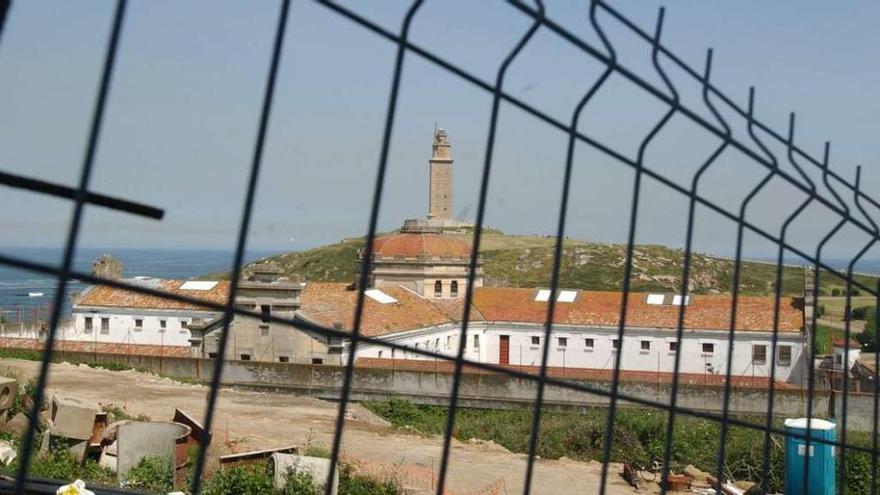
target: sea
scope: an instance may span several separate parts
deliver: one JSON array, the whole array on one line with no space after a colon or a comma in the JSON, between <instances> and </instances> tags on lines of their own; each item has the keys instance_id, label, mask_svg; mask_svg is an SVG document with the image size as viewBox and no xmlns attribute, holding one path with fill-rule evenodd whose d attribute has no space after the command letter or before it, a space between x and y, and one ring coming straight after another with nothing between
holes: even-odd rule
<instances>
[{"instance_id":1,"label":"sea","mask_svg":"<svg viewBox=\"0 0 880 495\"><path fill-rule=\"evenodd\" d=\"M185 249L93 248L84 247L77 250L74 260L74 271L89 273L93 262L103 254L109 254L123 262L124 277L146 276L158 278L187 279L208 274L230 271L234 253L230 251ZM16 321L19 316L29 320L36 316L46 319L57 289L57 278L46 274L23 270L0 264L0 314L8 321ZM42 264L60 267L63 255L63 249L46 247L0 247L0 254ZM64 315L70 312L70 295L83 290L88 285L77 280L69 284L63 308ZM277 252L272 251L249 251L244 258L247 262L256 260Z\"/></svg>"}]
</instances>

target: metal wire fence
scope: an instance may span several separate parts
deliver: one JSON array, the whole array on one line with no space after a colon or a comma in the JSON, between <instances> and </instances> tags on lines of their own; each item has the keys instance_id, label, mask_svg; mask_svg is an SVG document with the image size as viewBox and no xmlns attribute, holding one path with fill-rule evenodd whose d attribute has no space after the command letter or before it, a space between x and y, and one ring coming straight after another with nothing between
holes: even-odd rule
<instances>
[{"instance_id":1,"label":"metal wire fence","mask_svg":"<svg viewBox=\"0 0 880 495\"><path fill-rule=\"evenodd\" d=\"M424 0L414 0L396 32L389 30L350 7L319 0L321 7L397 46L366 234L364 259L372 259L403 72L409 59L416 57L492 96L473 236L473 253L479 253L501 106L511 105L567 137L551 277L551 295L559 288L574 158L580 144L634 170L617 337L622 340L627 331L628 302L643 180L648 177L688 201L688 215L681 220L686 231L680 291L684 297L689 293L696 208L705 208L737 224L727 355L732 355L736 331L745 234L755 235L777 247L771 363L776 361L785 256L798 256L813 266L812 301L818 300L822 273L845 282L847 307L856 288L876 298L880 291L854 278L854 266L877 241L880 230L866 208L880 208L880 203L862 190L858 173L853 183L831 170L828 144L823 157L816 158L795 143L795 117L792 113L787 131L777 131L756 118L753 89L744 108L711 82L712 50L708 51L703 69L691 67L661 43L664 13L661 8L653 33L642 29L606 2L594 1L585 4L583 17L602 43L590 43L545 14L544 4L510 0L505 5L529 19L528 27L498 66L494 81L484 80L453 62L411 41L411 28ZM715 478L725 480L726 445L731 426L763 432L762 487L768 489L772 435L787 434L774 425L775 367L771 366L765 422L759 424L730 415L732 360L728 358L721 415L678 405L681 353L676 354L669 402L655 401L620 392L623 353L616 354L610 388L552 377L548 372L549 345L543 346L540 370L537 375L465 358L477 263L476 254L470 260L457 355L450 356L427 349L414 348L361 334L370 263L361 264L354 324L350 331L271 316L267 319L318 335L348 339L347 357L331 453L331 473L339 461L346 416L351 399L358 345L367 343L455 364L436 493L445 492L464 366L537 382L523 493L531 492L546 387L555 387L609 398L609 403L603 447L600 493L606 491L613 448L616 411L621 401L664 411L668 415L660 479L668 476L675 448L673 434L679 415L704 419L721 424ZM72 200L74 207L60 268L0 254L1 264L57 277L58 285L30 416L36 418L44 401L51 356L68 284L73 279L188 303L223 313L223 326L217 355L225 356L231 322L235 317L267 317L233 305L251 219L290 8L289 0L281 0L235 250L229 300L221 305L75 271L72 264L86 204L156 219L164 217L161 209L91 192L89 186L126 14L126 0L117 0L108 41L78 186L70 187L0 171L0 184ZM562 121L515 96L504 87L507 70L539 31L551 34L605 68L597 79L586 85L569 121ZM579 129L579 121L596 94L609 84L610 76L621 77L664 106L666 110L640 142L635 160ZM644 165L647 147L673 117L686 119L720 142L692 176L688 188L667 176ZM732 210L700 192L701 180L722 154L732 152L766 171L763 177L741 200L739 209ZM871 447L847 442L847 407L849 380L844 379L839 440L821 440L810 434L811 423L803 437L808 452L812 443L829 444L839 449L838 478L842 490L847 456L852 453L869 454L872 465L871 493L876 493L878 387L874 386L874 422ZM778 231L772 233L748 218L750 202L772 181L782 181L804 194L803 202L777 205L789 213ZM621 62L606 32L607 22L614 22L635 40L645 43L662 86L652 83ZM820 207L839 219L812 250L792 244L787 235L791 224L809 207ZM857 229L870 239L842 272L823 261L823 249L845 227ZM0 491L19 493L38 491L45 481L27 477L38 421L31 421L23 442L22 458L13 486L0 485ZM206 441L213 425L225 359L215 359L204 419ZM667 72L672 67L701 87L702 102L686 102ZM195 463L191 491L200 492L208 448L201 448ZM555 297L548 298L543 342L550 341L556 307ZM807 381L807 416L812 418L816 375L811 364ZM682 341L687 304L678 309L676 340ZM0 43L10 4L11 0L0 0ZM786 149L786 157L778 157L759 135ZM732 129L744 125L752 143L738 139ZM808 314L807 329L816 329L817 313ZM816 332L810 332L810 357L816 353ZM852 329L847 319L844 334L848 349ZM810 173L820 175L824 188L818 188ZM702 103L712 116L709 120L696 105ZM810 475L805 455L804 487ZM796 173L784 169L779 162L786 160ZM858 211L850 211L849 196Z\"/></svg>"}]
</instances>

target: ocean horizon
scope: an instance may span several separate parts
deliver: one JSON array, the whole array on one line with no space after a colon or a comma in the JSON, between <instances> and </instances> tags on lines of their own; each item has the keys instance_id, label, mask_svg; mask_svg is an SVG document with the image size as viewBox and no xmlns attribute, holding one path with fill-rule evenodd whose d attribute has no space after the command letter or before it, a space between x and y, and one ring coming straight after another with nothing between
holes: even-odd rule
<instances>
[{"instance_id":1,"label":"ocean horizon","mask_svg":"<svg viewBox=\"0 0 880 495\"><path fill-rule=\"evenodd\" d=\"M231 271L234 252L225 250L181 248L109 248L83 247L77 249L74 258L74 271L90 273L93 262L103 254L109 254L123 262L124 277L145 276L159 278L186 279L214 273ZM6 320L17 320L19 312L28 320L38 309L44 319L50 304L54 302L57 286L57 278L43 273L20 269L0 264L0 313ZM60 267L64 250L59 247L8 247L0 249L1 254L41 264ZM76 280L68 284L65 313L69 312L70 296L85 289L89 285ZM249 262L280 252L280 250L248 250L244 262Z\"/></svg>"}]
</instances>

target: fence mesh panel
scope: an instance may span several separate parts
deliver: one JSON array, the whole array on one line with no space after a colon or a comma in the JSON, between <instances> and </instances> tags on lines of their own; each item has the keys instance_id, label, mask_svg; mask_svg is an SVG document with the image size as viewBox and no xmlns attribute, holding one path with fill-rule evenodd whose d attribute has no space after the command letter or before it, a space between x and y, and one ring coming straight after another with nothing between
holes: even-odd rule
<instances>
[{"instance_id":1,"label":"fence mesh panel","mask_svg":"<svg viewBox=\"0 0 880 495\"><path fill-rule=\"evenodd\" d=\"M600 43L588 41L545 14L544 4L512 0L504 5L528 20L528 25L495 68L495 79L486 81L455 62L413 42L412 30L424 1L416 0L409 6L397 30L389 30L352 7L318 0L326 10L396 46L367 229L364 259L372 259L403 74L411 58L417 58L492 96L475 219L472 253L480 251L501 108L510 105L566 137L560 196L541 200L558 203L550 287L552 295L559 289L576 152L584 146L633 171L617 339L627 334L627 317L643 183L648 177L688 203L687 216L679 220L685 233L679 294L687 298L691 285L696 210L701 207L736 224L727 353L732 356L736 333L745 235L751 235L773 244L776 250L774 307L770 363L776 362L785 257L799 257L811 265L812 293L804 296L816 303L825 276L843 281L848 308L855 289L876 298L880 290L855 277L855 265L877 241L880 230L868 210L880 204L862 189L858 172L853 182L831 170L828 144L823 157L814 157L795 143L795 117L792 113L787 130L775 130L755 117L754 89L742 106L711 82L712 50L708 50L703 68L693 68L661 43L664 15L661 8L653 32L643 29L606 2L590 1L583 6L585 28L593 31ZM669 473L675 449L673 434L678 416L699 418L720 424L715 478L725 480L726 447L732 426L763 433L760 481L767 491L773 436L787 434L773 424L776 387L775 365L770 367L766 416L755 422L731 415L732 358L724 369L722 413L712 413L678 405L682 353L676 353L668 402L629 395L620 390L623 352L615 353L610 387L556 377L549 372L548 358L557 298L548 298L540 365L536 373L468 359L466 350L477 265L476 253L470 258L457 353L452 356L425 348L410 347L361 333L370 263L361 263L354 324L350 331L270 315L267 320L325 337L346 338L349 344L331 453L332 472L338 463L355 372L355 357L359 345L369 344L451 363L453 378L436 488L438 495L446 491L456 413L460 410L460 384L466 366L537 383L523 487L507 487L530 493L547 387L591 394L609 399L602 451L601 492L606 490L613 450L616 413L620 402L661 410L668 416L660 469L663 480ZM229 301L219 305L153 288L78 272L72 268L85 206L91 205L156 219L164 217L161 209L91 192L90 181L121 38L125 28L126 0L116 1L78 185L71 187L0 171L0 184L73 201L74 207L60 268L0 253L0 264L57 277L58 282L30 417L39 415L68 284L74 279L196 305L224 314L218 355L225 356L231 320L243 316L267 319L266 315L238 308L234 304L255 198L276 83L290 10L290 1L280 1L274 37L235 250ZM539 33L553 36L577 50L583 58L604 67L596 80L583 82L583 94L565 122L517 96L504 85L506 72ZM595 96L614 79L626 80L666 109L638 144L638 155L633 159L578 127ZM673 117L687 120L718 142L689 180L689 187L644 164L648 147ZM723 154L733 152L764 171L760 180L740 199L739 208L730 208L700 190L701 180ZM839 449L838 480L843 491L847 457L857 453L871 455L871 493L876 493L878 446L875 420L871 445L851 444L847 435L849 383L844 372L839 440L815 439L808 424L804 442L830 444ZM802 193L803 201L776 205L787 214L778 231L770 231L749 219L751 201L770 183L781 181ZM788 227L809 208L820 208L838 220L815 247L804 247L790 242ZM644 46L660 84L649 81L619 59L617 47L605 33L610 23ZM862 232L869 240L841 271L823 261L823 250L845 227ZM17 493L40 492L45 481L27 477L38 422L32 420L24 438L21 463L12 485L3 485L0 489ZM204 446L212 429L225 359L215 359L204 419ZM700 88L702 102L686 101L668 70L672 70ZM194 494L201 489L207 449L199 449L191 487ZM807 417L812 417L817 380L815 366L810 365L807 380ZM10 0L0 0L0 44L4 26L16 22ZM687 304L679 304L675 340L682 341ZM816 352L816 332L812 330L808 344L810 359ZM847 318L844 333L847 350L853 330ZM808 328L816 329L817 313L808 314ZM875 419L878 410L878 387L872 389ZM735 129L745 130L749 139L740 138ZM805 463L804 482L809 479L809 464ZM784 148L785 157L771 150Z\"/></svg>"}]
</instances>

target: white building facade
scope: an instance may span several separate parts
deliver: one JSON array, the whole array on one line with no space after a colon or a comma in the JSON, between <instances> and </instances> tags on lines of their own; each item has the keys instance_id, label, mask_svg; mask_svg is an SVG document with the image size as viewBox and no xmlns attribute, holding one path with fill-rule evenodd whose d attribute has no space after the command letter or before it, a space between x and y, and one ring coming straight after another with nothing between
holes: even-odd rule
<instances>
[{"instance_id":1,"label":"white building facade","mask_svg":"<svg viewBox=\"0 0 880 495\"><path fill-rule=\"evenodd\" d=\"M117 344L190 347L191 331L187 328L190 324L208 321L220 316L220 312L194 304L183 303L163 298L139 294L106 286L92 286L80 295L72 309L72 325L59 329L58 338L62 340ZM224 303L228 293L228 283L212 281L184 281L161 279L138 278L124 281L213 303Z\"/></svg>"},{"instance_id":2,"label":"white building facade","mask_svg":"<svg viewBox=\"0 0 880 495\"><path fill-rule=\"evenodd\" d=\"M553 326L547 365L558 368L582 368L598 370L614 369L617 352L622 352L621 369L628 371L670 373L674 372L676 352L683 352L679 372L689 374L726 375L729 350L729 333L715 330L684 330L681 345L676 345L675 329L626 328L622 345L618 341L618 329L609 327ZM483 363L530 367L540 366L546 341L543 326L508 322L473 322L468 328L465 358ZM732 375L767 378L771 375L772 357L772 332L743 331L735 333ZM383 336L383 340L415 349L427 350L450 356L457 355L461 325L444 325ZM795 383L803 379L805 367L805 341L802 334L782 331L778 336L775 366L776 380ZM361 342L357 349L356 357L432 360L432 357Z\"/></svg>"}]
</instances>

